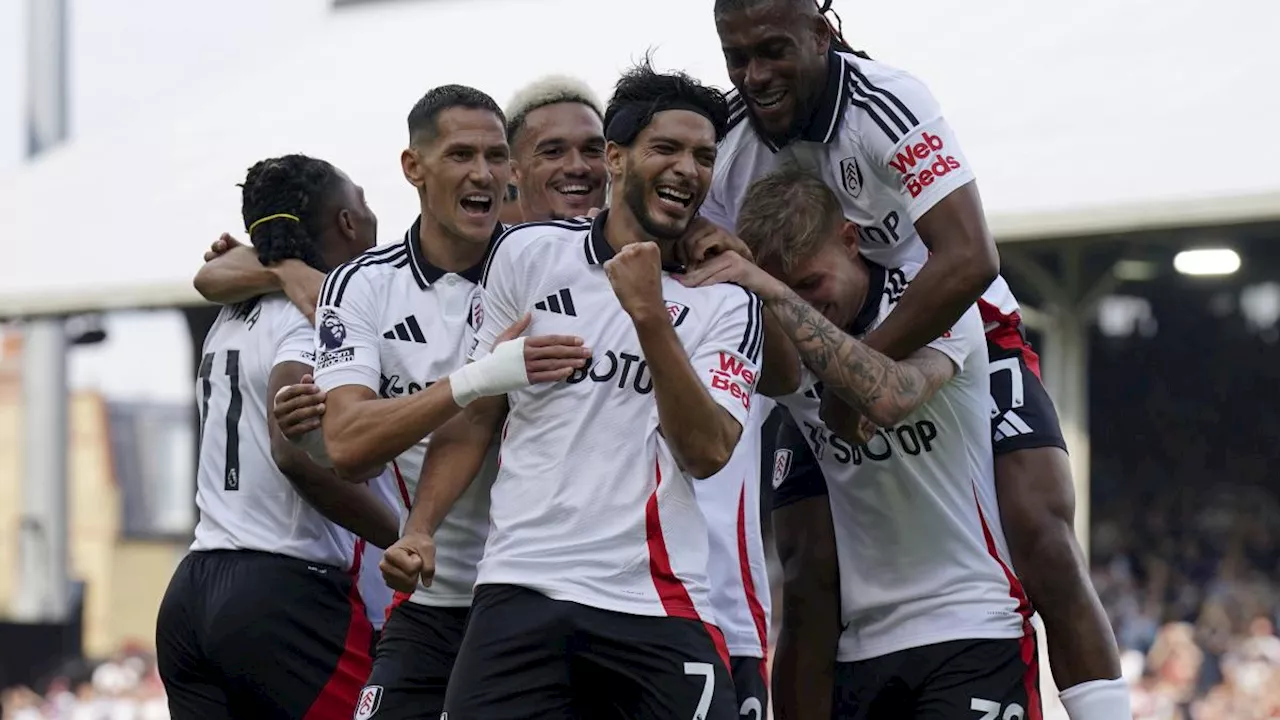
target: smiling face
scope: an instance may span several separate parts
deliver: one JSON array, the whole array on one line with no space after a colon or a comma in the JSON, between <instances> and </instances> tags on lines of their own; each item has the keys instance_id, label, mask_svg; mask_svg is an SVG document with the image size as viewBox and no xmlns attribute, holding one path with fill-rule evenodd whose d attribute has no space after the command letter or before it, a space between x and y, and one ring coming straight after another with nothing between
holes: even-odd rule
<instances>
[{"instance_id":1,"label":"smiling face","mask_svg":"<svg viewBox=\"0 0 1280 720\"><path fill-rule=\"evenodd\" d=\"M591 107L578 102L558 102L538 108L528 113L515 139L515 178L524 219L528 221L571 218L585 215L591 208L603 208L607 181L607 170L604 157L605 143L601 119Z\"/></svg>"},{"instance_id":2,"label":"smiling face","mask_svg":"<svg viewBox=\"0 0 1280 720\"><path fill-rule=\"evenodd\" d=\"M830 46L830 29L825 20L814 12L796 12L791 3L778 0L763 0L743 8L717 14L716 23L730 80L743 98L749 111L766 134L782 138L811 115L825 85L827 70L827 53Z\"/></svg>"},{"instance_id":3,"label":"smiling face","mask_svg":"<svg viewBox=\"0 0 1280 720\"><path fill-rule=\"evenodd\" d=\"M424 217L437 224L445 234L477 243L489 243L502 207L502 198L511 176L510 156L502 120L490 110L454 107L441 111L436 119L436 131L430 139L411 146L402 158L406 177L418 188L423 201Z\"/></svg>"},{"instance_id":4,"label":"smiling face","mask_svg":"<svg viewBox=\"0 0 1280 720\"><path fill-rule=\"evenodd\" d=\"M804 257L798 258L787 271L775 264L766 265L765 269L788 286L839 328L850 326L860 309L867 290L868 274L858 255L856 226L846 222L837 226L838 230Z\"/></svg>"},{"instance_id":5,"label":"smiling face","mask_svg":"<svg viewBox=\"0 0 1280 720\"><path fill-rule=\"evenodd\" d=\"M607 148L610 171L615 185L615 200L620 197L645 232L656 239L673 240L682 236L704 200L709 187L716 154L715 130L710 120L698 113L686 110L666 110L655 114L649 123L636 137L629 148L611 142Z\"/></svg>"}]
</instances>

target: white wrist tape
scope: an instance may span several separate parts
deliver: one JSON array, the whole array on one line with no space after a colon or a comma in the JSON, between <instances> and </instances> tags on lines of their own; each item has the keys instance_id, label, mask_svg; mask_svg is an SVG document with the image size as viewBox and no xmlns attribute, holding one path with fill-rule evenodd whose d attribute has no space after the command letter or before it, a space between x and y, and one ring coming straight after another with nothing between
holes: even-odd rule
<instances>
[{"instance_id":1,"label":"white wrist tape","mask_svg":"<svg viewBox=\"0 0 1280 720\"><path fill-rule=\"evenodd\" d=\"M305 451L310 458L323 468L332 468L333 464L327 453L321 429L317 428L306 433L297 440L290 441Z\"/></svg>"},{"instance_id":2,"label":"white wrist tape","mask_svg":"<svg viewBox=\"0 0 1280 720\"><path fill-rule=\"evenodd\" d=\"M465 407L478 398L502 395L529 385L525 366L524 351L525 338L520 338L498 344L489 355L482 359L468 364L453 373L449 377L453 398L459 407Z\"/></svg>"}]
</instances>

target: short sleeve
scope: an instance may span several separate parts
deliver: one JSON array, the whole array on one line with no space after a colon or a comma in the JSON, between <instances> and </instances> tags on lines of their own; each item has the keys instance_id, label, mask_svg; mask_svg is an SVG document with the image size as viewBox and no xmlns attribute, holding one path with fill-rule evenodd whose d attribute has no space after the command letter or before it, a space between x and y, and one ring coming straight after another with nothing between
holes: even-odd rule
<instances>
[{"instance_id":1,"label":"short sleeve","mask_svg":"<svg viewBox=\"0 0 1280 720\"><path fill-rule=\"evenodd\" d=\"M745 427L754 397L758 379L763 338L762 306L756 294L739 287L725 286L732 295L721 304L719 315L710 319L707 334L691 355L691 363L696 373L708 389L713 400L726 409Z\"/></svg>"},{"instance_id":2,"label":"short sleeve","mask_svg":"<svg viewBox=\"0 0 1280 720\"><path fill-rule=\"evenodd\" d=\"M966 361L976 352L986 352L985 336L978 308L975 304L969 308L948 332L931 342L926 346L942 353L952 360L957 369L957 374L964 370Z\"/></svg>"},{"instance_id":3,"label":"short sleeve","mask_svg":"<svg viewBox=\"0 0 1280 720\"><path fill-rule=\"evenodd\" d=\"M470 359L477 360L487 356L492 350L498 336L521 317L523 305L519 301L519 289L522 283L521 269L518 262L518 241L512 241L509 232L496 242L482 276L479 310L479 318Z\"/></svg>"},{"instance_id":4,"label":"short sleeve","mask_svg":"<svg viewBox=\"0 0 1280 720\"><path fill-rule=\"evenodd\" d=\"M975 179L971 166L963 154L953 131L943 116L939 105L929 90L917 79L904 73L872 83L855 70L854 79L868 91L866 99L856 103L869 119L860 140L874 175L898 192L911 221L915 222L936 204L957 189Z\"/></svg>"},{"instance_id":5,"label":"short sleeve","mask_svg":"<svg viewBox=\"0 0 1280 720\"><path fill-rule=\"evenodd\" d=\"M284 302L279 315L275 337L278 338L274 355L273 366L286 362L296 362L311 366L315 366L315 330L303 314L290 302Z\"/></svg>"},{"instance_id":6,"label":"short sleeve","mask_svg":"<svg viewBox=\"0 0 1280 720\"><path fill-rule=\"evenodd\" d=\"M777 431L772 470L773 506L775 510L808 498L826 496L828 491L825 479L819 464L805 440L802 432L790 412L783 408Z\"/></svg>"},{"instance_id":7,"label":"short sleeve","mask_svg":"<svg viewBox=\"0 0 1280 720\"><path fill-rule=\"evenodd\" d=\"M327 277L323 285L317 310L313 341L316 355L315 382L325 392L346 385L360 385L378 392L381 374L378 327L382 304L375 292L367 271L361 273L362 267L353 263L341 266Z\"/></svg>"}]
</instances>

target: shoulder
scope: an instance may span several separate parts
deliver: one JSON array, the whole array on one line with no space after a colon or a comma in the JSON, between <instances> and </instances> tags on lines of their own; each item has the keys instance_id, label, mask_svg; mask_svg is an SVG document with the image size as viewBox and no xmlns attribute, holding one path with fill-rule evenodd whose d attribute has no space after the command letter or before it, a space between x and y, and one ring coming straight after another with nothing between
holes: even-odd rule
<instances>
[{"instance_id":1,"label":"shoulder","mask_svg":"<svg viewBox=\"0 0 1280 720\"><path fill-rule=\"evenodd\" d=\"M509 227L494 243L485 266L481 281L482 285L487 283L491 271L496 263L508 264L523 256L532 249L543 249L581 243L582 239L591 229L593 220L583 217L573 219L523 223Z\"/></svg>"},{"instance_id":2,"label":"shoulder","mask_svg":"<svg viewBox=\"0 0 1280 720\"><path fill-rule=\"evenodd\" d=\"M320 305L340 306L354 287L370 286L373 278L393 274L396 270L404 268L410 263L409 250L401 240L393 244L374 247L349 261L339 266L329 273L325 280L319 301Z\"/></svg>"},{"instance_id":3,"label":"shoulder","mask_svg":"<svg viewBox=\"0 0 1280 720\"><path fill-rule=\"evenodd\" d=\"M762 144L748 119L746 103L735 88L725 95L729 102L730 114L727 132L717 145L717 155L713 178L722 179L730 175L735 158L749 156L742 151Z\"/></svg>"},{"instance_id":4,"label":"shoulder","mask_svg":"<svg viewBox=\"0 0 1280 720\"><path fill-rule=\"evenodd\" d=\"M897 143L917 127L937 117L941 113L937 102L925 84L911 73L884 63L841 53L845 69L843 92L847 101L845 109L845 120L850 130Z\"/></svg>"}]
</instances>

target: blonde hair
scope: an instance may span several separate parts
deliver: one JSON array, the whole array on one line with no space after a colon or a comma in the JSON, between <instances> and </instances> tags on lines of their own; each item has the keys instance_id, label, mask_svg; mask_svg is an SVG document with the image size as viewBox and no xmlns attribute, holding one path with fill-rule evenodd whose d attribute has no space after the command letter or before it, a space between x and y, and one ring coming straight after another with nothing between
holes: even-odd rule
<instances>
[{"instance_id":1,"label":"blonde hair","mask_svg":"<svg viewBox=\"0 0 1280 720\"><path fill-rule=\"evenodd\" d=\"M562 75L549 75L538 79L523 87L514 94L506 109L508 142L513 144L517 134L524 124L530 112L549 105L566 102L577 103L587 106L598 116L603 118L602 104L597 96L585 82L573 77Z\"/></svg>"},{"instance_id":2,"label":"blonde hair","mask_svg":"<svg viewBox=\"0 0 1280 720\"><path fill-rule=\"evenodd\" d=\"M753 183L747 191L738 218L737 233L751 250L757 263L763 266L777 265L785 272L790 272L796 264L815 252L838 231L844 220L843 209L835 193L821 180L799 169L787 168L762 177Z\"/></svg>"}]
</instances>

